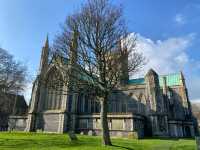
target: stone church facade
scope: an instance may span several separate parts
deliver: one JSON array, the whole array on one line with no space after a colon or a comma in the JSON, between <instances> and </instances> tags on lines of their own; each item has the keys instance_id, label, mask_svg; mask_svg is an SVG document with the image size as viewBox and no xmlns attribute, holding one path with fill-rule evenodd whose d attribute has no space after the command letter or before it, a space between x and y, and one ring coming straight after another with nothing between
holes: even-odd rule
<instances>
[{"instance_id":1,"label":"stone church facade","mask_svg":"<svg viewBox=\"0 0 200 150\"><path fill-rule=\"evenodd\" d=\"M168 137L193 137L195 134L195 128L194 119L192 115L190 103L188 97L187 90L183 74L179 73L160 76L153 70L151 68L147 73L144 78L132 79L128 80L126 84L113 91L113 92L109 100L109 106L108 121L111 135L116 136L130 136L135 135L139 137L149 136ZM71 122L73 128L76 133L81 133L85 134L92 133L93 135L97 135L101 134L100 116L99 113L100 109L99 102L93 99L86 93L73 93L68 90L69 87L63 81L67 80L65 75L66 73L55 65L53 60L49 61L49 49L48 38L42 51L39 73L33 84L32 95L28 114L26 120L26 131L37 131L63 133L68 131L69 122ZM56 85L56 88L51 89L51 85Z\"/></svg>"}]
</instances>

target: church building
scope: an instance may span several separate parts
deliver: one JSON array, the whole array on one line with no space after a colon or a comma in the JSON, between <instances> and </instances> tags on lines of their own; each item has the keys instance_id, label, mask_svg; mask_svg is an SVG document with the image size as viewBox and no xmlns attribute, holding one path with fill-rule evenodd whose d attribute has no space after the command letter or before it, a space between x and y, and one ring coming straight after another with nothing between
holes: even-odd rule
<instances>
[{"instance_id":1,"label":"church building","mask_svg":"<svg viewBox=\"0 0 200 150\"><path fill-rule=\"evenodd\" d=\"M194 137L196 132L195 129L194 119L192 113L184 77L182 72L165 75L159 75L152 69L150 69L143 78L131 79L117 89L113 91L112 95L109 100L109 105L108 122L111 136L119 136L126 137L135 135L141 138L146 136L167 137ZM100 135L101 133L100 114L99 116L100 106L97 100L91 98L88 94L83 92L77 93L70 92L67 85L63 81L67 80L65 71L57 67L52 59L49 61L49 49L48 37L42 50L39 73L36 78L33 84L31 100L28 113L26 119L26 124L25 131L37 131L57 133L63 133L68 131L68 125L70 121L76 133L87 134ZM56 85L56 88L51 88L51 85Z\"/></svg>"}]
</instances>

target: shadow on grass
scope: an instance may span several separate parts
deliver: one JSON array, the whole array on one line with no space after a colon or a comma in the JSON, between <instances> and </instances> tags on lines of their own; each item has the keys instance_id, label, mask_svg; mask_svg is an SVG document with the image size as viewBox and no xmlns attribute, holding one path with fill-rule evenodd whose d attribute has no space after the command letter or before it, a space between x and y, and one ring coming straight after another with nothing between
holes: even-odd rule
<instances>
[{"instance_id":1,"label":"shadow on grass","mask_svg":"<svg viewBox=\"0 0 200 150\"><path fill-rule=\"evenodd\" d=\"M146 137L138 140L168 140L172 141L185 140L193 140L196 138L176 138L162 137Z\"/></svg>"},{"instance_id":2,"label":"shadow on grass","mask_svg":"<svg viewBox=\"0 0 200 150\"><path fill-rule=\"evenodd\" d=\"M114 147L121 148L129 150L133 150L135 149L123 146L115 145L111 145Z\"/></svg>"},{"instance_id":3,"label":"shadow on grass","mask_svg":"<svg viewBox=\"0 0 200 150\"><path fill-rule=\"evenodd\" d=\"M2 148L6 149L7 147L7 149L14 148L23 149L28 147L32 147L33 149L33 147L37 149L40 147L41 148L45 148L56 147L60 148L73 147L78 147L82 145L83 144L78 141L76 142L69 142L66 140L67 141L61 140L51 139L47 140L43 139L39 140L29 139L6 139L8 138L2 139L0 137L0 149Z\"/></svg>"}]
</instances>

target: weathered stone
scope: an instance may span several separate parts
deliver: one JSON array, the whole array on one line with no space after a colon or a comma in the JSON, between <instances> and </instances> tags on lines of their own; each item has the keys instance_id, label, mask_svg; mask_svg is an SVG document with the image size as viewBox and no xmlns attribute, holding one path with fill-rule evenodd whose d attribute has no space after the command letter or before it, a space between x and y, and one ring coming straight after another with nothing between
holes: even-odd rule
<instances>
[{"instance_id":1,"label":"weathered stone","mask_svg":"<svg viewBox=\"0 0 200 150\"><path fill-rule=\"evenodd\" d=\"M40 129L37 129L36 131L37 133L41 133L44 132Z\"/></svg>"},{"instance_id":2,"label":"weathered stone","mask_svg":"<svg viewBox=\"0 0 200 150\"><path fill-rule=\"evenodd\" d=\"M94 136L95 134L96 133L92 130L89 130L88 133L89 136Z\"/></svg>"},{"instance_id":3,"label":"weathered stone","mask_svg":"<svg viewBox=\"0 0 200 150\"><path fill-rule=\"evenodd\" d=\"M129 132L128 134L128 138L131 139L138 139L138 133L136 132Z\"/></svg>"},{"instance_id":4,"label":"weathered stone","mask_svg":"<svg viewBox=\"0 0 200 150\"><path fill-rule=\"evenodd\" d=\"M116 135L118 137L123 137L123 133L120 131L115 131L117 132Z\"/></svg>"},{"instance_id":5,"label":"weathered stone","mask_svg":"<svg viewBox=\"0 0 200 150\"><path fill-rule=\"evenodd\" d=\"M123 119L113 119L112 122L112 128L110 129L115 130L123 130Z\"/></svg>"}]
</instances>

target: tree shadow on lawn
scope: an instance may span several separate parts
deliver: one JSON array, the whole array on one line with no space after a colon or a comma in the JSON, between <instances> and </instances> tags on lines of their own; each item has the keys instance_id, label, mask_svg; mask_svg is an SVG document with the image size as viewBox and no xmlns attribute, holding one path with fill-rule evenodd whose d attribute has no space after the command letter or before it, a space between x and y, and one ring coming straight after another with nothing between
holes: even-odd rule
<instances>
[{"instance_id":1,"label":"tree shadow on lawn","mask_svg":"<svg viewBox=\"0 0 200 150\"><path fill-rule=\"evenodd\" d=\"M123 146L117 145L111 145L114 147L121 148L129 150L135 150L135 149Z\"/></svg>"},{"instance_id":2,"label":"tree shadow on lawn","mask_svg":"<svg viewBox=\"0 0 200 150\"><path fill-rule=\"evenodd\" d=\"M162 137L146 137L142 139L138 139L141 140L162 140L173 141L186 140L195 140L195 138L176 138Z\"/></svg>"},{"instance_id":3,"label":"tree shadow on lawn","mask_svg":"<svg viewBox=\"0 0 200 150\"><path fill-rule=\"evenodd\" d=\"M0 149L18 148L19 149L29 148L30 147L38 149L39 148L44 148L48 149L49 147L66 148L66 147L70 148L84 146L94 147L98 147L101 146L101 139L99 138L95 139L91 138L79 138L79 140L74 142L75 141L71 141L64 137L65 138L56 138L54 137L47 139L43 137L43 138L32 139L26 138L15 139L5 138L0 138ZM167 140L175 141L182 140L195 140L191 138L150 138L145 138L143 139L138 139L141 140ZM119 144L121 143L116 143L117 141L114 142L114 144L110 147L117 148L115 149L119 148L129 150L135 150L137 149L136 147L132 148L128 146L130 145ZM129 142L128 144L130 144Z\"/></svg>"},{"instance_id":4,"label":"tree shadow on lawn","mask_svg":"<svg viewBox=\"0 0 200 150\"><path fill-rule=\"evenodd\" d=\"M67 139L63 141L64 140L48 139L50 140L40 139L36 139L38 140L32 139L10 139L6 138L2 139L0 137L0 150L1 148L6 149L15 149L34 148L46 148L48 149L50 147L64 148L68 147L78 147L87 145L90 146L94 147L97 146L101 146L100 141L89 141L81 140L81 139L77 141L73 142L68 140ZM114 144L114 145L110 146L113 147L120 148L128 150L135 150L135 149L128 147Z\"/></svg>"},{"instance_id":5,"label":"tree shadow on lawn","mask_svg":"<svg viewBox=\"0 0 200 150\"><path fill-rule=\"evenodd\" d=\"M79 141L75 142L70 142L67 140L65 141L53 139L49 140L42 140L44 139L39 140L29 139L0 139L0 149L3 148L16 148L21 149L31 147L39 148L37 147L43 148L54 147L63 148L70 147L74 147L82 145Z\"/></svg>"}]
</instances>

